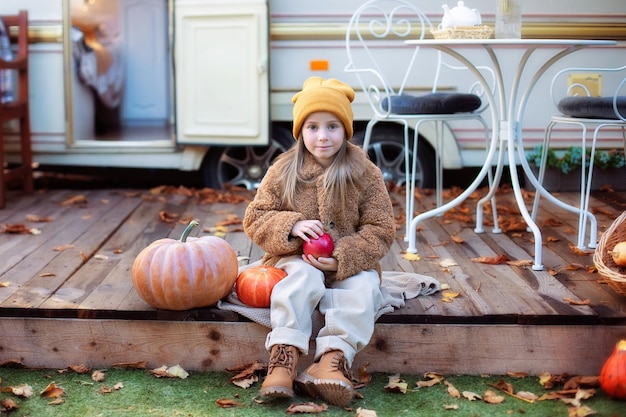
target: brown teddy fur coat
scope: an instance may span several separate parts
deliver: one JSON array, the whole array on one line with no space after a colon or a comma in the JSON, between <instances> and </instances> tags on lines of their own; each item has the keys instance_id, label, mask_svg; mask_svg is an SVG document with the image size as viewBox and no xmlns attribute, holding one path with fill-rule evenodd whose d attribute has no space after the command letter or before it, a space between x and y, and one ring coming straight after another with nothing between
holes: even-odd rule
<instances>
[{"instance_id":1,"label":"brown teddy fur coat","mask_svg":"<svg viewBox=\"0 0 626 417\"><path fill-rule=\"evenodd\" d=\"M306 179L316 179L303 185L302 191L298 193L295 210L285 210L281 209L282 191L277 184L277 179L283 173L277 172L272 165L267 172L257 192L255 199L247 207L243 223L245 232L253 241L266 252L262 260L263 264L271 266L276 264L280 258L303 253L302 246L303 240L289 235L296 221L318 219L322 222L327 233L331 235L335 244L333 255L338 261L338 272L330 277L341 280L365 270L374 269L381 273L380 261L389 250L395 236L395 224L391 202L379 168L369 160L360 147L349 143L346 155L350 159L350 166L359 167L358 175L354 175L355 185L348 190L347 206L343 212L338 202L324 192L322 181L324 170L307 152L301 172Z\"/></svg>"}]
</instances>

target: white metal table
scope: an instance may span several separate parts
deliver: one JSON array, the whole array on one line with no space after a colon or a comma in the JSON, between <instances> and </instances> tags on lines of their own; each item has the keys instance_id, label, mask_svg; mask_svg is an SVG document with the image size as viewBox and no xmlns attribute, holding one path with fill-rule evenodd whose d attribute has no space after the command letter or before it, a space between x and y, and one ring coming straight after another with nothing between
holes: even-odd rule
<instances>
[{"instance_id":1,"label":"white metal table","mask_svg":"<svg viewBox=\"0 0 626 417\"><path fill-rule=\"evenodd\" d=\"M519 39L431 39L427 40L407 40L406 44L430 47L441 51L453 57L466 66L477 78L486 90L493 120L492 137L488 150L485 163L475 179L466 190L454 199L443 205L413 217L409 228L407 252L417 253L416 242L417 225L422 221L441 214L463 202L481 183L493 166L494 157L498 151L494 182L487 195L478 202L476 216L476 233L483 233L483 205L492 198L497 188L504 167L506 150L512 186L515 198L521 214L534 236L535 248L534 270L543 270L542 259L542 237L539 228L531 217L524 201L517 173L515 151L517 150L521 165L529 179L538 192L553 198L537 180L526 161L521 133L523 116L529 95L540 77L553 65L562 58L585 47L615 45L616 41L604 40ZM496 76L496 92L497 98L490 94L487 82L477 68L478 63L474 63L464 54L463 47L480 46L486 51ZM497 51L513 47L523 48L524 51L510 84L506 85ZM545 60L538 69L527 67L530 56L539 49L552 51L551 57ZM525 86L521 85L522 75L531 70L533 75ZM501 233L497 221L493 228L493 233ZM523 86L525 91L519 95Z\"/></svg>"}]
</instances>

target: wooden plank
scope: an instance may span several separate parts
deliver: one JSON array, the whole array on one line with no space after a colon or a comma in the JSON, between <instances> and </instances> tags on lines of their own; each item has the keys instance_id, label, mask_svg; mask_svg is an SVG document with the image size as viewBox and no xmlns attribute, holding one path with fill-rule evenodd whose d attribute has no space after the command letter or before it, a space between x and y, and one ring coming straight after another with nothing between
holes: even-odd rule
<instances>
[{"instance_id":1,"label":"wooden plank","mask_svg":"<svg viewBox=\"0 0 626 417\"><path fill-rule=\"evenodd\" d=\"M85 259L93 256L101 245L102 240L106 239L136 206L138 202L118 196L113 196L107 191L97 191L85 194L92 201L81 208L75 207L63 213L52 222L45 224L53 226L42 230L49 237L35 248L33 245L21 248L26 256L2 276L16 277L11 286L13 290L9 297L2 297L4 306L12 308L35 308L43 302L77 270L85 263ZM71 245L65 250L55 250L56 246Z\"/></svg>"},{"instance_id":2,"label":"wooden plank","mask_svg":"<svg viewBox=\"0 0 626 417\"><path fill-rule=\"evenodd\" d=\"M472 225L459 221L450 222L445 218L433 218L422 223L418 235L418 244L422 257L420 261L409 261L402 256L406 247L401 230L389 254L383 260L383 270L411 271L433 276L442 282L457 285L453 289L462 288L468 299L456 304L442 302L440 295L409 300L406 307L389 315L385 320L414 323L431 322L471 322L475 320L510 323L518 315L532 317L536 312L551 308L557 312L550 315L558 320L558 315L569 316L572 311L559 297L562 293L556 292L546 299L542 298L553 291L554 277L540 276L540 282L535 275L506 266L492 266L478 265L471 261L471 257L489 253L498 253L510 245L509 251L531 257L532 243L526 239L508 235L474 234ZM166 317L160 312L156 313L139 298L129 281L129 269L137 253L151 241L167 236L178 238L185 225L181 223L159 231L151 230L141 231L147 238L139 244L132 236L124 237L123 233L103 238L99 252L109 259L90 259L55 291L54 280L38 280L42 285L34 286L35 296L45 301L36 309L29 309L27 314L54 317L71 315L70 310L77 310L79 315L89 317L110 317L116 310L133 317L137 314L151 312L144 317ZM175 193L138 200L138 204L154 205L144 215L156 221L160 210L165 209L184 217L197 217L208 227L223 219L227 213L235 213L242 217L246 204L205 204L193 197ZM624 304L606 285L597 285L596 276L582 271L568 272L566 277L556 277L569 292L585 300L585 293L575 290L584 287L597 292L591 308L610 323L619 323L626 315ZM42 249L41 245L20 245L21 255L37 253L31 264L21 263L20 276L27 281L52 261L42 264L46 256L57 256L50 248L65 241L64 236L85 212L73 207L67 208L69 217L66 223L45 224L48 249ZM251 262L262 257L262 250L250 242L243 232L237 230L224 237L241 254L249 253ZM566 250L566 238L544 250L544 258L556 265L564 265L574 255ZM59 203L77 192L64 190L48 193L49 200L29 199L33 204L55 210L61 207ZM519 283L512 286L507 283L512 272L530 289L541 288L544 294L518 293ZM438 264L445 257L458 258L460 265L453 274ZM472 243L457 247L450 242L450 235L459 235ZM506 208L513 195L509 192L499 196L502 208ZM215 316L211 310L189 312L190 316L206 317ZM425 196L418 204L421 208L432 204L433 196ZM10 296L17 288L11 285L9 290L0 287L0 295ZM123 227L127 227L138 220L132 216L125 219ZM1 254L16 250L15 245L7 244ZM526 307L528 303L538 303L539 310L535 311ZM98 297L106 302L101 311L96 301ZM473 294L479 283L484 294ZM117 198L104 191L102 199ZM95 229L108 226L95 222ZM11 240L10 236L0 235L0 242L4 239ZM83 304L92 295L92 305ZM476 199L470 199L466 206L472 206ZM121 300L117 308L110 305ZM395 212L403 212L402 207L398 206ZM604 202L608 210L614 206ZM114 253L114 249L121 249L123 253ZM609 219L609 214L598 217ZM28 277L29 268L35 268ZM11 309L8 314L16 315ZM531 234L522 233L526 238ZM203 234L197 229L195 234ZM26 235L30 239L38 237Z\"/></svg>"},{"instance_id":3,"label":"wooden plank","mask_svg":"<svg viewBox=\"0 0 626 417\"><path fill-rule=\"evenodd\" d=\"M3 218L3 224L8 225L22 224L29 229L34 228L40 230L41 234L16 234L4 233L0 234L0 251L3 261L0 265L0 275L4 274L39 247L53 240L58 244L59 234L68 227L65 221L74 208L60 204L60 192L46 194L38 199L25 199L29 204L21 207L22 211L11 211L9 216ZM26 215L33 215L43 219L52 219L48 222L27 222ZM28 276L26 271L21 271L20 277Z\"/></svg>"},{"instance_id":4,"label":"wooden plank","mask_svg":"<svg viewBox=\"0 0 626 417\"><path fill-rule=\"evenodd\" d=\"M160 321L68 319L0 318L0 334L6 335L0 341L0 362L16 358L29 367L64 368L72 364L83 364L95 368L107 368L117 363L147 361L149 368L178 364L189 371L219 371L249 363L255 360L268 361L264 341L268 329L255 323L185 322ZM397 373L418 375L428 371L441 372L445 374L490 374L501 375L507 372L526 372L533 376L545 371L557 374L597 375L603 362L613 349L616 340L626 338L626 326L579 326L473 325L387 324L377 323L371 343L354 359L353 370L366 365L369 372ZM303 368L311 362L311 354L302 358L299 364Z\"/></svg>"},{"instance_id":5,"label":"wooden plank","mask_svg":"<svg viewBox=\"0 0 626 417\"><path fill-rule=\"evenodd\" d=\"M47 201L49 197L47 191L40 191L30 194L15 194L9 190L6 205L3 209L0 209L0 224L9 224L13 222L9 219L16 214L23 219L24 213L29 213L29 209L32 207L40 207L42 203Z\"/></svg>"},{"instance_id":6,"label":"wooden plank","mask_svg":"<svg viewBox=\"0 0 626 417\"><path fill-rule=\"evenodd\" d=\"M160 217L160 212L181 213L186 210L189 200L186 196L175 195L164 199L151 202L144 202L115 233L110 240L109 247L116 247L121 245L127 248L122 254L114 259L108 272L96 288L81 301L77 307L81 309L94 310L151 311L155 310L139 297L133 287L130 272L134 260L140 251L156 240L171 236L176 228L185 228L182 224L164 222ZM81 279L82 272L77 278L78 283ZM84 273L88 273L88 268L84 268ZM176 239L181 236L178 232ZM94 258L93 262L98 262Z\"/></svg>"},{"instance_id":7,"label":"wooden plank","mask_svg":"<svg viewBox=\"0 0 626 417\"><path fill-rule=\"evenodd\" d=\"M479 257L494 257L500 254L491 250L482 240L482 235L477 235L465 227L457 234L466 242L462 244L451 243L435 247L442 259L451 259L457 264L449 268L453 275L452 291L461 291L463 296L447 304L465 307L463 311L458 311L452 315L469 316L513 316L523 315L534 316L555 315L555 310L545 304L526 284L509 265L495 265L479 264L470 260ZM451 235L443 228L437 229L432 226L422 232L431 246L436 242L441 242L446 235Z\"/></svg>"}]
</instances>

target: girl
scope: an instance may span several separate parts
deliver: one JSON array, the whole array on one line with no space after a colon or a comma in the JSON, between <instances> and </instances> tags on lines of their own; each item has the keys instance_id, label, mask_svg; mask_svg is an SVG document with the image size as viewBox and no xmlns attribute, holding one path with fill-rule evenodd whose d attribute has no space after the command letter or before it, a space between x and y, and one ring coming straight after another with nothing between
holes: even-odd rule
<instances>
[{"instance_id":1,"label":"girl","mask_svg":"<svg viewBox=\"0 0 626 417\"><path fill-rule=\"evenodd\" d=\"M267 336L266 347L270 353L267 377L262 385L261 394L270 397L293 397L293 382L307 393L338 406L346 406L354 395L349 369L356 354L368 344L374 329L374 318L383 301L380 289L381 268L380 260L388 251L395 237L395 225L391 202L380 171L367 157L361 148L349 142L353 134L352 88L339 80L311 77L304 82L302 90L293 97L293 135L297 142L270 167L244 217L244 228L249 237L266 252L261 263L285 270L288 275L274 287L271 298L271 331ZM317 307L326 322L316 338L315 362L299 375L296 370L299 354L307 355L312 329L312 314ZM335 246L331 257L315 257L303 254L303 242L317 238L325 232L332 236Z\"/></svg>"}]
</instances>

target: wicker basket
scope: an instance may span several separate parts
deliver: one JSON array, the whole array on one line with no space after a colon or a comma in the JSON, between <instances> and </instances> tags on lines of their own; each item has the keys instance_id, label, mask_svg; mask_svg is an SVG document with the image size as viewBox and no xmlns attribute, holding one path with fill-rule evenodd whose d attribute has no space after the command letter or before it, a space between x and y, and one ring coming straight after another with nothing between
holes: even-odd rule
<instances>
[{"instance_id":1,"label":"wicker basket","mask_svg":"<svg viewBox=\"0 0 626 417\"><path fill-rule=\"evenodd\" d=\"M622 241L626 241L626 211L624 211L610 226L601 237L598 245L593 256L593 260L599 274L606 278L609 286L622 295L626 296L626 267L621 267L615 264L611 252L617 243Z\"/></svg>"},{"instance_id":2,"label":"wicker basket","mask_svg":"<svg viewBox=\"0 0 626 417\"><path fill-rule=\"evenodd\" d=\"M486 39L490 38L493 30L488 26L457 26L457 27L434 30L432 32L435 39Z\"/></svg>"}]
</instances>

